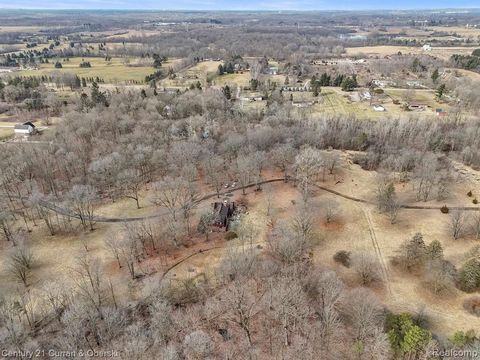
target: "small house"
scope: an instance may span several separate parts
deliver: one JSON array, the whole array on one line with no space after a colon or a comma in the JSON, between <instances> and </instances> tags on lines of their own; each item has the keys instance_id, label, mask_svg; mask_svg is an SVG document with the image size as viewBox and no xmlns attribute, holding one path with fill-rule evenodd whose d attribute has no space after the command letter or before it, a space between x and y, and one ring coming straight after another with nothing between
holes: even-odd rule
<instances>
[{"instance_id":1,"label":"small house","mask_svg":"<svg viewBox=\"0 0 480 360\"><path fill-rule=\"evenodd\" d=\"M215 219L213 225L218 227L225 228L226 232L229 229L230 221L235 213L236 207L234 202L230 202L226 200L227 201L221 202L215 202L213 206L213 211L215 215Z\"/></svg>"},{"instance_id":2,"label":"small house","mask_svg":"<svg viewBox=\"0 0 480 360\"><path fill-rule=\"evenodd\" d=\"M431 51L432 49L431 45L429 44L425 44L424 46L423 44L423 48L422 46L423 51Z\"/></svg>"},{"instance_id":3,"label":"small house","mask_svg":"<svg viewBox=\"0 0 480 360\"><path fill-rule=\"evenodd\" d=\"M271 75L277 75L279 70L278 67L270 66L267 71L268 74Z\"/></svg>"},{"instance_id":4,"label":"small house","mask_svg":"<svg viewBox=\"0 0 480 360\"><path fill-rule=\"evenodd\" d=\"M14 133L16 137L22 137L26 138L37 133L37 130L35 126L32 122L29 121L22 124L18 124L14 126Z\"/></svg>"},{"instance_id":5,"label":"small house","mask_svg":"<svg viewBox=\"0 0 480 360\"><path fill-rule=\"evenodd\" d=\"M368 101L372 99L371 93L368 91L364 91L366 92L363 92L359 94L361 99L361 100Z\"/></svg>"},{"instance_id":6,"label":"small house","mask_svg":"<svg viewBox=\"0 0 480 360\"><path fill-rule=\"evenodd\" d=\"M383 112L387 110L381 105L377 104L376 104L374 106L373 104L373 109L377 112Z\"/></svg>"}]
</instances>

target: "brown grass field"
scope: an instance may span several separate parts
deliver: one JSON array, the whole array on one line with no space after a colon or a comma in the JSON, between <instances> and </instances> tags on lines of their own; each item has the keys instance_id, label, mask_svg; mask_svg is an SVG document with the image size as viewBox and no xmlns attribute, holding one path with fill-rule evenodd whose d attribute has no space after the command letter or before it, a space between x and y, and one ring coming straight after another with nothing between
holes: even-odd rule
<instances>
[{"instance_id":1,"label":"brown grass field","mask_svg":"<svg viewBox=\"0 0 480 360\"><path fill-rule=\"evenodd\" d=\"M412 55L424 54L431 55L446 60L448 60L452 55L457 54L467 55L472 53L477 47L437 47L433 46L431 51L426 52L420 47L398 46L391 46L388 45L384 46L370 46L360 47L346 48L346 54L349 56L358 55L377 56L382 57L397 54L399 51L403 54L414 54Z\"/></svg>"}]
</instances>

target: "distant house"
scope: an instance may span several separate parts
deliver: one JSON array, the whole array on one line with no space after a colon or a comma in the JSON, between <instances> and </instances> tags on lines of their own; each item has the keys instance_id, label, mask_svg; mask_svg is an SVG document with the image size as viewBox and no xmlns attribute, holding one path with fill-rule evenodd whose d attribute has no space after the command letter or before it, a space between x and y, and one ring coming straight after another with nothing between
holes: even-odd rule
<instances>
[{"instance_id":1,"label":"distant house","mask_svg":"<svg viewBox=\"0 0 480 360\"><path fill-rule=\"evenodd\" d=\"M35 126L32 122L29 121L22 124L18 124L14 126L14 133L16 137L24 137L24 138L28 137L37 133L37 130Z\"/></svg>"},{"instance_id":2,"label":"distant house","mask_svg":"<svg viewBox=\"0 0 480 360\"><path fill-rule=\"evenodd\" d=\"M368 101L372 99L372 97L369 91L366 91L359 94L359 95L362 101L363 100Z\"/></svg>"},{"instance_id":3,"label":"distant house","mask_svg":"<svg viewBox=\"0 0 480 360\"><path fill-rule=\"evenodd\" d=\"M421 111L425 110L426 106L427 105L416 103L411 103L408 105L408 109L412 111Z\"/></svg>"},{"instance_id":4,"label":"distant house","mask_svg":"<svg viewBox=\"0 0 480 360\"><path fill-rule=\"evenodd\" d=\"M374 85L381 88L384 88L388 86L393 86L395 83L393 81L387 80L373 80L372 83Z\"/></svg>"},{"instance_id":5,"label":"distant house","mask_svg":"<svg viewBox=\"0 0 480 360\"><path fill-rule=\"evenodd\" d=\"M423 44L423 48L422 46L423 51L431 51L432 49L431 45L429 44L425 44L424 46Z\"/></svg>"},{"instance_id":6,"label":"distant house","mask_svg":"<svg viewBox=\"0 0 480 360\"><path fill-rule=\"evenodd\" d=\"M423 87L423 85L421 81L417 80L408 80L407 79L406 84L408 87L419 88Z\"/></svg>"},{"instance_id":7,"label":"distant house","mask_svg":"<svg viewBox=\"0 0 480 360\"><path fill-rule=\"evenodd\" d=\"M279 70L278 67L270 66L267 71L268 74L271 75L277 75Z\"/></svg>"},{"instance_id":8,"label":"distant house","mask_svg":"<svg viewBox=\"0 0 480 360\"><path fill-rule=\"evenodd\" d=\"M304 101L298 100L300 101L292 101L292 106L299 108L305 108L313 106L316 102L317 101Z\"/></svg>"},{"instance_id":9,"label":"distant house","mask_svg":"<svg viewBox=\"0 0 480 360\"><path fill-rule=\"evenodd\" d=\"M230 221L234 214L236 209L235 203L233 202L223 201L225 202L215 202L213 206L213 211L215 215L215 219L212 225L223 228L223 226L227 232L229 228Z\"/></svg>"},{"instance_id":10,"label":"distant house","mask_svg":"<svg viewBox=\"0 0 480 360\"><path fill-rule=\"evenodd\" d=\"M373 109L377 112L383 112L387 110L381 105L377 104L376 104L374 106L373 104Z\"/></svg>"}]
</instances>

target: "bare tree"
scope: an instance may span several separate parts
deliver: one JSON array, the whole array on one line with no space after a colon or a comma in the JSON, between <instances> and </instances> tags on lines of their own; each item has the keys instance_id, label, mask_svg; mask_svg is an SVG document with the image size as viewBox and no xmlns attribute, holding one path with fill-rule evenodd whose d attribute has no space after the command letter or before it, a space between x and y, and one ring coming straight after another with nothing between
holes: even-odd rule
<instances>
[{"instance_id":1,"label":"bare tree","mask_svg":"<svg viewBox=\"0 0 480 360\"><path fill-rule=\"evenodd\" d=\"M138 209L140 209L139 194L142 187L144 183L140 172L136 169L126 169L118 174L117 182L123 193L125 197L135 200L136 205Z\"/></svg>"},{"instance_id":2,"label":"bare tree","mask_svg":"<svg viewBox=\"0 0 480 360\"><path fill-rule=\"evenodd\" d=\"M338 212L338 202L332 199L327 199L323 204L325 215L325 220L328 224L329 223L337 216Z\"/></svg>"},{"instance_id":3,"label":"bare tree","mask_svg":"<svg viewBox=\"0 0 480 360\"><path fill-rule=\"evenodd\" d=\"M70 192L68 194L68 200L72 207L75 213L80 220L84 228L90 227L90 230L93 231L95 222L94 209L94 204L97 199L97 195L96 190L92 187L88 185L74 185Z\"/></svg>"},{"instance_id":4,"label":"bare tree","mask_svg":"<svg viewBox=\"0 0 480 360\"><path fill-rule=\"evenodd\" d=\"M464 235L465 227L466 223L465 222L465 216L463 211L457 210L453 210L455 211L450 212L449 218L449 225L450 233L453 239L456 240L460 238Z\"/></svg>"},{"instance_id":5,"label":"bare tree","mask_svg":"<svg viewBox=\"0 0 480 360\"><path fill-rule=\"evenodd\" d=\"M438 159L434 154L428 153L422 157L422 159L416 164L415 169L414 176L416 180L416 194L417 200L427 201L434 186L436 182L438 171Z\"/></svg>"},{"instance_id":6,"label":"bare tree","mask_svg":"<svg viewBox=\"0 0 480 360\"><path fill-rule=\"evenodd\" d=\"M352 254L352 268L356 274L357 278L361 285L367 286L373 283L378 282L382 282L381 267L379 262L377 258L369 254L362 252Z\"/></svg>"},{"instance_id":7,"label":"bare tree","mask_svg":"<svg viewBox=\"0 0 480 360\"><path fill-rule=\"evenodd\" d=\"M12 275L14 279L22 283L25 287L29 287L29 282L31 278L34 260L34 257L31 251L27 241L25 238L22 238L17 241L17 245L12 250L9 256L9 264L8 266L10 274Z\"/></svg>"},{"instance_id":8,"label":"bare tree","mask_svg":"<svg viewBox=\"0 0 480 360\"><path fill-rule=\"evenodd\" d=\"M471 224L472 233L474 234L476 239L480 239L480 212L476 212L469 217L472 219Z\"/></svg>"},{"instance_id":9,"label":"bare tree","mask_svg":"<svg viewBox=\"0 0 480 360\"><path fill-rule=\"evenodd\" d=\"M103 275L98 260L94 259L89 253L83 252L77 257L75 266L71 268L71 275L70 277L79 295L87 302L95 308L100 317L103 317L102 310L105 296L104 292Z\"/></svg>"},{"instance_id":10,"label":"bare tree","mask_svg":"<svg viewBox=\"0 0 480 360\"><path fill-rule=\"evenodd\" d=\"M201 330L196 330L186 336L183 342L184 353L185 353L187 359L195 360L199 360L209 358L213 352L214 346L213 342L211 338L208 334Z\"/></svg>"},{"instance_id":11,"label":"bare tree","mask_svg":"<svg viewBox=\"0 0 480 360\"><path fill-rule=\"evenodd\" d=\"M285 181L287 181L289 168L292 164L295 158L295 150L289 142L285 144L281 144L273 148L270 153L270 157L277 168L278 168L283 172Z\"/></svg>"},{"instance_id":12,"label":"bare tree","mask_svg":"<svg viewBox=\"0 0 480 360\"><path fill-rule=\"evenodd\" d=\"M295 165L297 177L302 193L302 197L305 204L306 204L310 195L310 189L311 185L315 180L321 168L322 164L322 159L321 154L318 150L313 148L307 147L302 150L295 158Z\"/></svg>"},{"instance_id":13,"label":"bare tree","mask_svg":"<svg viewBox=\"0 0 480 360\"><path fill-rule=\"evenodd\" d=\"M37 191L33 192L29 199L30 202L40 218L43 220L49 231L52 236L55 235L55 225L52 219L52 212L44 206L44 201L48 202L52 200L50 198L44 195Z\"/></svg>"},{"instance_id":14,"label":"bare tree","mask_svg":"<svg viewBox=\"0 0 480 360\"><path fill-rule=\"evenodd\" d=\"M189 229L189 219L193 209L198 205L199 195L196 187L194 184L179 178L166 177L162 180L155 183L153 187L154 191L152 202L158 206L164 206L169 212L174 222L178 221L178 214L180 211L183 216L187 230Z\"/></svg>"},{"instance_id":15,"label":"bare tree","mask_svg":"<svg viewBox=\"0 0 480 360\"><path fill-rule=\"evenodd\" d=\"M4 208L0 213L0 229L4 239L7 241L12 241L13 239L12 228L14 220L13 214Z\"/></svg>"},{"instance_id":16,"label":"bare tree","mask_svg":"<svg viewBox=\"0 0 480 360\"><path fill-rule=\"evenodd\" d=\"M106 246L108 248L112 255L116 260L118 264L119 268L123 268L120 260L121 256L121 249L120 251L121 241L119 235L115 232L112 231L107 234L103 239Z\"/></svg>"},{"instance_id":17,"label":"bare tree","mask_svg":"<svg viewBox=\"0 0 480 360\"><path fill-rule=\"evenodd\" d=\"M236 160L236 166L237 174L240 184L242 187L242 192L244 196L246 193L246 186L249 185L252 176L255 172L256 167L255 166L255 162L253 158L249 156L245 155L239 155Z\"/></svg>"},{"instance_id":18,"label":"bare tree","mask_svg":"<svg viewBox=\"0 0 480 360\"><path fill-rule=\"evenodd\" d=\"M220 197L220 192L226 179L224 159L218 155L212 154L211 156L207 156L203 163L203 167L205 176L208 182L214 189L217 194L217 197Z\"/></svg>"},{"instance_id":19,"label":"bare tree","mask_svg":"<svg viewBox=\"0 0 480 360\"><path fill-rule=\"evenodd\" d=\"M267 241L270 250L275 257L286 263L292 264L303 259L311 245L312 240L314 235L311 220L308 215L297 215L291 224L278 224L276 225Z\"/></svg>"}]
</instances>

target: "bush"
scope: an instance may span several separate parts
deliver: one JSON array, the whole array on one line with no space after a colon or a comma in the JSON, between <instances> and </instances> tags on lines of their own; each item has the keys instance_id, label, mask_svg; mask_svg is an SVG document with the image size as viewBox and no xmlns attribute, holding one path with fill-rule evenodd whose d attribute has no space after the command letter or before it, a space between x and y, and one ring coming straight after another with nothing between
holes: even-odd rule
<instances>
[{"instance_id":1,"label":"bush","mask_svg":"<svg viewBox=\"0 0 480 360\"><path fill-rule=\"evenodd\" d=\"M336 252L334 256L333 257L334 261L341 264L346 267L349 268L351 264L351 260L350 257L351 253L347 251L343 250L339 250L341 251Z\"/></svg>"},{"instance_id":2,"label":"bush","mask_svg":"<svg viewBox=\"0 0 480 360\"><path fill-rule=\"evenodd\" d=\"M455 332L452 337L449 338L450 342L456 347L459 348L463 348L466 346L473 344L477 338L474 330L468 330L467 332L459 331Z\"/></svg>"},{"instance_id":3,"label":"bush","mask_svg":"<svg viewBox=\"0 0 480 360\"><path fill-rule=\"evenodd\" d=\"M469 313L477 316L480 317L480 296L473 296L464 300L463 305L464 309Z\"/></svg>"},{"instance_id":4,"label":"bush","mask_svg":"<svg viewBox=\"0 0 480 360\"><path fill-rule=\"evenodd\" d=\"M229 241L230 240L236 239L238 236L236 232L234 231L228 231L225 235L225 240Z\"/></svg>"},{"instance_id":5,"label":"bush","mask_svg":"<svg viewBox=\"0 0 480 360\"><path fill-rule=\"evenodd\" d=\"M471 197L473 195L471 189L467 194L468 197Z\"/></svg>"},{"instance_id":6,"label":"bush","mask_svg":"<svg viewBox=\"0 0 480 360\"><path fill-rule=\"evenodd\" d=\"M472 258L463 264L459 272L458 284L460 289L467 292L471 292L476 290L480 288L480 259Z\"/></svg>"},{"instance_id":7,"label":"bush","mask_svg":"<svg viewBox=\"0 0 480 360\"><path fill-rule=\"evenodd\" d=\"M423 351L430 341L432 337L431 333L428 330L424 329L415 323L411 315L407 313L403 313L399 314L389 314L386 319L385 326L391 347L397 355L403 355L414 352L419 352Z\"/></svg>"},{"instance_id":8,"label":"bush","mask_svg":"<svg viewBox=\"0 0 480 360\"><path fill-rule=\"evenodd\" d=\"M478 201L475 197L472 201L473 204L478 204Z\"/></svg>"},{"instance_id":9,"label":"bush","mask_svg":"<svg viewBox=\"0 0 480 360\"><path fill-rule=\"evenodd\" d=\"M364 286L368 286L377 283L381 283L382 281L381 266L377 258L367 253L357 253L352 256L352 268L356 275L358 281L360 285Z\"/></svg>"},{"instance_id":10,"label":"bush","mask_svg":"<svg viewBox=\"0 0 480 360\"><path fill-rule=\"evenodd\" d=\"M448 214L449 212L449 208L445 205L441 207L440 211L444 214Z\"/></svg>"}]
</instances>

